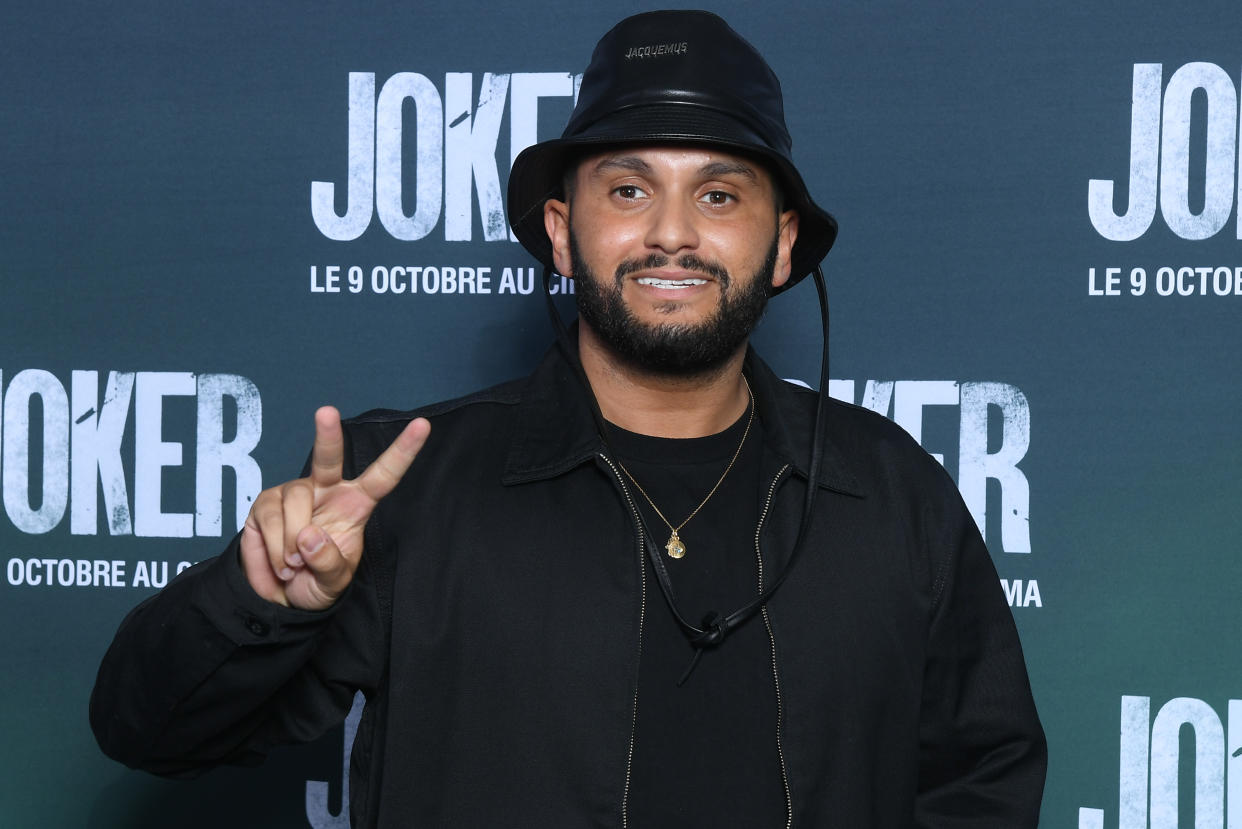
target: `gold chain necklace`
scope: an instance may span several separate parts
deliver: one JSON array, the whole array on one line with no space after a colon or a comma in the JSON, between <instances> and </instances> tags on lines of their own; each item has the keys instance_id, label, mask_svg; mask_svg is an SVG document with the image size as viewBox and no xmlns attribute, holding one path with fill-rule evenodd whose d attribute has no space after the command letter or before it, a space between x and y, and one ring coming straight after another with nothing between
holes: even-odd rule
<instances>
[{"instance_id":1,"label":"gold chain necklace","mask_svg":"<svg viewBox=\"0 0 1242 829\"><path fill-rule=\"evenodd\" d=\"M716 492L736 462L745 443L755 416L754 397L746 378L743 374L743 380L748 394L750 414L742 438L729 463L713 487L693 511L676 527L666 518L651 498L619 459L617 464L647 501L655 512L671 531L670 537L665 546L666 551L670 558L681 559L686 555L686 548L679 536L679 532L705 505Z\"/></svg>"}]
</instances>

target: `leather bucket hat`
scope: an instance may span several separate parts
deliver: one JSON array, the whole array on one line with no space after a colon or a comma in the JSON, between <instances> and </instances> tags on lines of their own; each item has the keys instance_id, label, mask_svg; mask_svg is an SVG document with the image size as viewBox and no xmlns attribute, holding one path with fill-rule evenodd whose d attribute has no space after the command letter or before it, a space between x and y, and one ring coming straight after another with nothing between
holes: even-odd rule
<instances>
[{"instance_id":1,"label":"leather bucket hat","mask_svg":"<svg viewBox=\"0 0 1242 829\"><path fill-rule=\"evenodd\" d=\"M799 230L792 253L792 274L780 291L795 284L814 269L830 249L838 233L835 219L814 203L792 160L792 142L785 124L780 82L757 50L716 15L702 11L657 11L636 15L621 21L598 42L582 80L577 103L561 138L538 143L523 150L513 163L508 184L508 201L513 231L525 248L547 267L553 267L551 244L544 227L543 206L548 198L563 198L562 180L568 165L587 152L616 145L680 143L715 146L760 160L780 180L786 208L799 212Z\"/></svg>"}]
</instances>

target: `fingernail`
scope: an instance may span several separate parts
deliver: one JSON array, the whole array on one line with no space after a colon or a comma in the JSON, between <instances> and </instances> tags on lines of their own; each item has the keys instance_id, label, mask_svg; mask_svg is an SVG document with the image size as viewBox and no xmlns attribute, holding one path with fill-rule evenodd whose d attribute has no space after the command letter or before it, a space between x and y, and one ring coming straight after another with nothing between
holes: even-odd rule
<instances>
[{"instance_id":1,"label":"fingernail","mask_svg":"<svg viewBox=\"0 0 1242 829\"><path fill-rule=\"evenodd\" d=\"M299 567L303 566L304 562L301 554L297 552L294 552L287 557L287 563L293 567Z\"/></svg>"},{"instance_id":2,"label":"fingernail","mask_svg":"<svg viewBox=\"0 0 1242 829\"><path fill-rule=\"evenodd\" d=\"M299 547L302 552L306 554L312 555L318 552L325 543L326 537L323 531L316 527L312 533L303 533L299 538Z\"/></svg>"},{"instance_id":3,"label":"fingernail","mask_svg":"<svg viewBox=\"0 0 1242 829\"><path fill-rule=\"evenodd\" d=\"M285 581L292 579L294 575L294 571L288 567L284 567L278 574L281 579Z\"/></svg>"}]
</instances>

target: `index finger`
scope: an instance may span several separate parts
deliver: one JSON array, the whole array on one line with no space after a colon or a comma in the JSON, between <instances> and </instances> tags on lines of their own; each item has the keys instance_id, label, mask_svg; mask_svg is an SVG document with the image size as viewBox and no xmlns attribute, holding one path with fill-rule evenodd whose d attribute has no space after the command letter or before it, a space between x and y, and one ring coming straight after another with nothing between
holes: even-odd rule
<instances>
[{"instance_id":1,"label":"index finger","mask_svg":"<svg viewBox=\"0 0 1242 829\"><path fill-rule=\"evenodd\" d=\"M386 450L370 464L367 469L354 480L372 500L378 501L394 489L406 472L425 443L431 428L428 420L424 418L416 418L409 423Z\"/></svg>"},{"instance_id":2,"label":"index finger","mask_svg":"<svg viewBox=\"0 0 1242 829\"><path fill-rule=\"evenodd\" d=\"M318 409L315 414L315 426L316 432L312 452L310 477L314 486L330 486L339 482L342 478L344 451L344 443L339 411L332 406L325 406Z\"/></svg>"}]
</instances>

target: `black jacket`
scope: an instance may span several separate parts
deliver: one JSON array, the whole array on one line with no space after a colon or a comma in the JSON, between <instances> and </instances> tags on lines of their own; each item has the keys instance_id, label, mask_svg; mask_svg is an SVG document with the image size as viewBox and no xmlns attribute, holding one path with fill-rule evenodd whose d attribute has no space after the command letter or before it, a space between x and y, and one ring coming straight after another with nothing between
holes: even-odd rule
<instances>
[{"instance_id":1,"label":"black jacket","mask_svg":"<svg viewBox=\"0 0 1242 829\"><path fill-rule=\"evenodd\" d=\"M221 763L253 761L274 744L313 738L344 718L357 688L368 698L352 754L351 805L355 827L620 827L626 824L628 766L636 711L640 629L659 593L648 573L631 493L602 449L579 384L555 348L531 377L412 413L374 412L346 422L347 476L365 467L415 415L431 417L432 437L398 488L379 505L366 530L366 550L352 586L331 610L317 614L268 604L249 589L232 545L222 557L192 568L128 615L102 665L91 706L93 728L106 753L129 765L176 776ZM899 428L873 412L833 401L810 542L789 579L753 623L771 631L780 754L793 827L1036 827L1047 754L1011 613L980 535L947 473ZM779 573L791 550L801 511L816 394L778 380L752 352L746 365L764 427L764 516L758 537L764 574Z\"/></svg>"}]
</instances>

